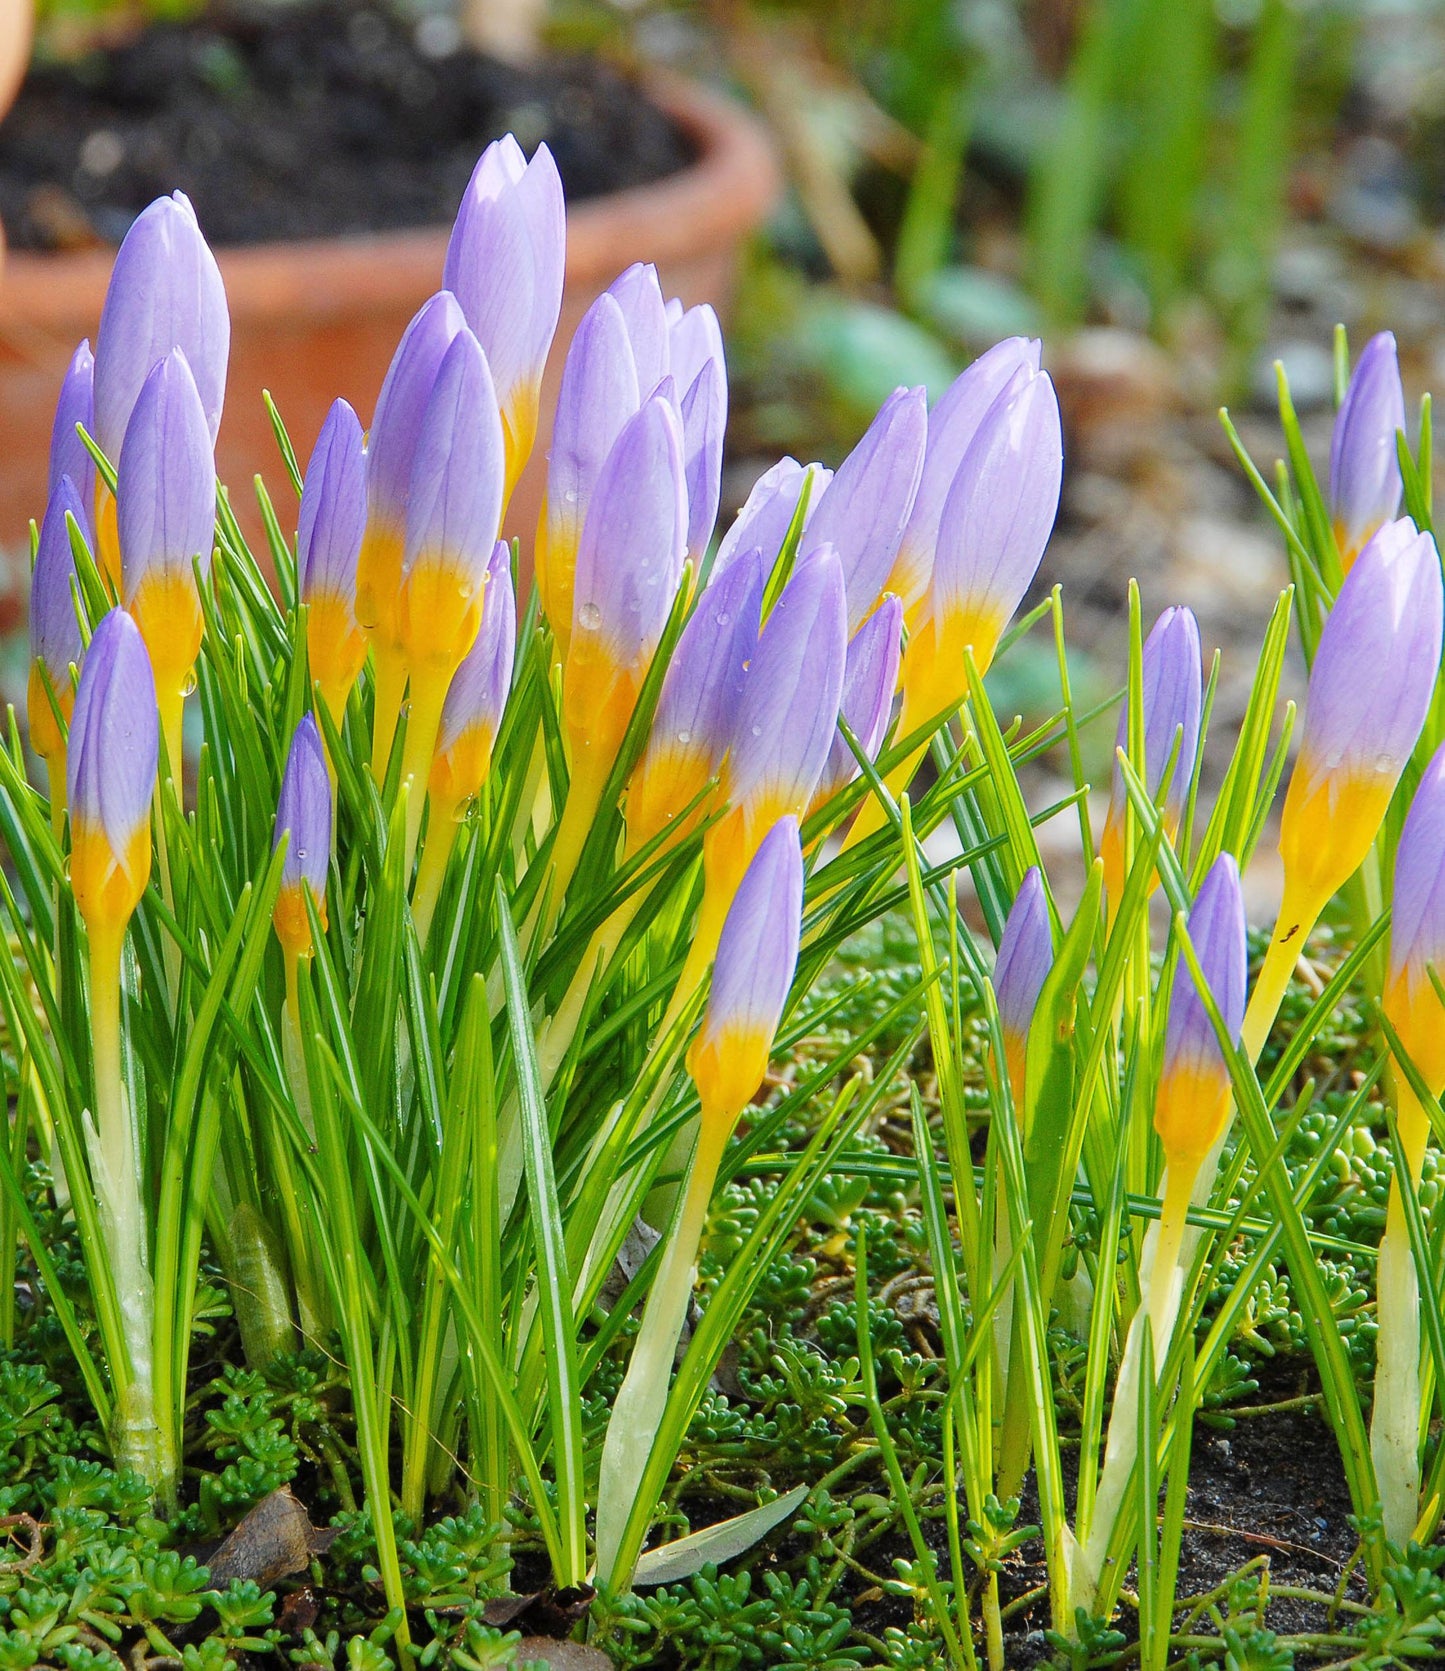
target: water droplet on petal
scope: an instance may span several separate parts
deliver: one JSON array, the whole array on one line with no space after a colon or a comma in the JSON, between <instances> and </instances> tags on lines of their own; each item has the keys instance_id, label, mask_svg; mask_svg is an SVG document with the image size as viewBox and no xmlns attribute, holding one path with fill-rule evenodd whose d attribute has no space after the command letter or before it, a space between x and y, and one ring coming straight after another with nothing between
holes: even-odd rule
<instances>
[{"instance_id":1,"label":"water droplet on petal","mask_svg":"<svg viewBox=\"0 0 1445 1671\"><path fill-rule=\"evenodd\" d=\"M728 612L722 612L717 615L716 622L719 627L725 627L729 624L730 618Z\"/></svg>"},{"instance_id":2,"label":"water droplet on petal","mask_svg":"<svg viewBox=\"0 0 1445 1671\"><path fill-rule=\"evenodd\" d=\"M589 602L582 605L578 613L578 625L585 630L594 631L600 628L602 619L600 609L596 603Z\"/></svg>"},{"instance_id":3,"label":"water droplet on petal","mask_svg":"<svg viewBox=\"0 0 1445 1671\"><path fill-rule=\"evenodd\" d=\"M762 726L754 724L751 729L751 734L755 737L760 737L762 732Z\"/></svg>"},{"instance_id":4,"label":"water droplet on petal","mask_svg":"<svg viewBox=\"0 0 1445 1671\"><path fill-rule=\"evenodd\" d=\"M685 746L689 744L691 740L691 733L687 730L680 730L677 734L677 742L681 745Z\"/></svg>"}]
</instances>

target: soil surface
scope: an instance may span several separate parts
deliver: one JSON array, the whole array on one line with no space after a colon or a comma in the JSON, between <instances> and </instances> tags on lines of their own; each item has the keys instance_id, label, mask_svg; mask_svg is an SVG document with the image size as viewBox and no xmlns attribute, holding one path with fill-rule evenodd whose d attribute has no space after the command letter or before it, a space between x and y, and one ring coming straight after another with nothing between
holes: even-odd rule
<instances>
[{"instance_id":1,"label":"soil surface","mask_svg":"<svg viewBox=\"0 0 1445 1671\"><path fill-rule=\"evenodd\" d=\"M182 25L156 25L129 44L67 64L37 65L0 129L0 216L12 248L49 249L116 243L147 202L178 187L190 196L210 240L228 244L385 230L450 221L482 147L512 131L529 154L543 140L552 148L570 201L647 183L685 166L692 154L688 142L625 75L594 59L552 60L522 70L461 46L451 13L432 14L414 25L363 4L335 4L323 7L228 9Z\"/></svg>"}]
</instances>

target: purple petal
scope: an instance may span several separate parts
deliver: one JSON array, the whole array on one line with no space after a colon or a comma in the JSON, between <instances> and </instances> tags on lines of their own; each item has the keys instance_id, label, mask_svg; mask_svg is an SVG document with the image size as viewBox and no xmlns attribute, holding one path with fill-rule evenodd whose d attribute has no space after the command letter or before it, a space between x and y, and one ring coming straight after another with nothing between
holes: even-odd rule
<instances>
[{"instance_id":1,"label":"purple petal","mask_svg":"<svg viewBox=\"0 0 1445 1671\"><path fill-rule=\"evenodd\" d=\"M366 522L366 463L362 429L356 414L345 400L337 399L329 411L309 461L301 495L298 524L298 588L303 602L324 594L354 600L357 562Z\"/></svg>"},{"instance_id":2,"label":"purple petal","mask_svg":"<svg viewBox=\"0 0 1445 1671\"><path fill-rule=\"evenodd\" d=\"M369 515L399 529L405 525L413 461L423 417L443 358L455 337L467 327L460 308L451 293L442 290L428 300L409 323L389 367L378 400L367 444L367 483Z\"/></svg>"},{"instance_id":3,"label":"purple petal","mask_svg":"<svg viewBox=\"0 0 1445 1671\"><path fill-rule=\"evenodd\" d=\"M565 248L565 216L560 178L545 145L528 165L513 135L489 145L477 164L461 204L448 247L443 273L444 288L456 296L468 324L483 346L501 399L509 403L518 387L534 386L540 379L560 307Z\"/></svg>"},{"instance_id":4,"label":"purple petal","mask_svg":"<svg viewBox=\"0 0 1445 1671\"><path fill-rule=\"evenodd\" d=\"M1399 838L1394 867L1390 959L1391 983L1408 968L1418 980L1428 980L1427 967L1433 963L1445 976L1445 745L1434 754L1416 791Z\"/></svg>"},{"instance_id":5,"label":"purple petal","mask_svg":"<svg viewBox=\"0 0 1445 1671\"><path fill-rule=\"evenodd\" d=\"M1203 676L1199 629L1192 610L1173 606L1162 613L1144 642L1142 661L1146 786L1150 797L1156 796L1178 731L1183 730L1178 755L1170 782L1169 803L1177 815L1182 808L1197 757L1202 705ZM1129 719L1127 702L1121 712L1116 733L1116 749L1128 750ZM1121 815L1128 796L1115 760L1114 796Z\"/></svg>"},{"instance_id":6,"label":"purple petal","mask_svg":"<svg viewBox=\"0 0 1445 1671\"><path fill-rule=\"evenodd\" d=\"M485 355L473 334L463 326L446 350L419 425L410 484L406 525L405 572L422 558L455 567L481 584L496 542L504 493L504 443L500 411Z\"/></svg>"},{"instance_id":7,"label":"purple petal","mask_svg":"<svg viewBox=\"0 0 1445 1671\"><path fill-rule=\"evenodd\" d=\"M63 380L52 427L48 492L53 495L63 475L70 477L84 510L77 520L89 539L95 492L95 463L76 430L81 424L94 436L94 363L89 341L85 340L76 349Z\"/></svg>"},{"instance_id":8,"label":"purple petal","mask_svg":"<svg viewBox=\"0 0 1445 1671\"><path fill-rule=\"evenodd\" d=\"M1403 491L1398 462L1396 435L1405 428L1406 416L1394 335L1384 331L1372 337L1359 358L1335 421L1331 445L1329 478L1331 510L1347 559L1380 524L1396 517Z\"/></svg>"},{"instance_id":9,"label":"purple petal","mask_svg":"<svg viewBox=\"0 0 1445 1671\"><path fill-rule=\"evenodd\" d=\"M136 832L148 818L158 759L158 719L155 688L149 657L134 621L122 609L114 608L98 623L85 655L69 731L67 766L68 797L73 819L103 829L116 857L123 860Z\"/></svg>"},{"instance_id":10,"label":"purple petal","mask_svg":"<svg viewBox=\"0 0 1445 1671\"><path fill-rule=\"evenodd\" d=\"M635 366L640 396L648 396L670 369L668 318L656 269L649 263L635 263L621 274L606 292L616 301L624 320Z\"/></svg>"},{"instance_id":11,"label":"purple petal","mask_svg":"<svg viewBox=\"0 0 1445 1671\"><path fill-rule=\"evenodd\" d=\"M875 759L887 730L898 681L903 617L902 601L891 592L857 631L848 645L841 700L841 713L867 758ZM813 804L820 805L854 781L862 768L840 729L835 733Z\"/></svg>"},{"instance_id":12,"label":"purple petal","mask_svg":"<svg viewBox=\"0 0 1445 1671\"><path fill-rule=\"evenodd\" d=\"M715 364L719 374L719 393L724 413L727 405L727 375L723 339L716 313L710 305L702 304L682 312L669 322L669 368L679 389L686 391L691 388L706 364Z\"/></svg>"},{"instance_id":13,"label":"purple petal","mask_svg":"<svg viewBox=\"0 0 1445 1671\"><path fill-rule=\"evenodd\" d=\"M1367 544L1346 577L1320 637L1307 691L1300 763L1308 769L1308 788L1338 773L1374 778L1398 777L1413 750L1428 713L1440 665L1443 608L1440 560L1431 535L1418 533L1409 517L1385 525Z\"/></svg>"},{"instance_id":14,"label":"purple petal","mask_svg":"<svg viewBox=\"0 0 1445 1671\"><path fill-rule=\"evenodd\" d=\"M184 352L175 348L151 371L138 395L125 433L117 484L118 534L127 603L134 598L143 579L157 569L189 574L192 562L199 556L203 571L208 571L212 553L215 520L216 480L211 440L203 407Z\"/></svg>"},{"instance_id":15,"label":"purple petal","mask_svg":"<svg viewBox=\"0 0 1445 1671\"><path fill-rule=\"evenodd\" d=\"M573 624L574 646L584 633L600 633L614 667L644 670L659 640L677 592L683 564L687 514L682 469L682 440L676 412L667 396L658 393L645 401L623 428L601 472L586 518L578 551Z\"/></svg>"},{"instance_id":16,"label":"purple petal","mask_svg":"<svg viewBox=\"0 0 1445 1671\"><path fill-rule=\"evenodd\" d=\"M812 485L804 525L805 531L832 478L832 472L819 464L804 466L788 456L761 475L719 546L713 565L713 574L720 574L742 553L758 550L769 567L775 562L792 521L805 480L811 471Z\"/></svg>"},{"instance_id":17,"label":"purple petal","mask_svg":"<svg viewBox=\"0 0 1445 1671\"><path fill-rule=\"evenodd\" d=\"M1216 859L1201 885L1188 918L1188 931L1202 974L1232 1041L1238 1044L1245 1008L1247 972L1246 920L1239 875L1235 859L1226 852ZM1163 1067L1165 1077L1188 1067L1223 1069L1223 1054L1187 961L1181 955L1175 972L1166 1027Z\"/></svg>"},{"instance_id":18,"label":"purple petal","mask_svg":"<svg viewBox=\"0 0 1445 1671\"><path fill-rule=\"evenodd\" d=\"M516 608L508 543L498 540L488 567L481 625L477 637L450 684L440 723L436 752L443 755L457 743L469 728L483 725L494 738L499 729L511 684L516 644Z\"/></svg>"},{"instance_id":19,"label":"purple petal","mask_svg":"<svg viewBox=\"0 0 1445 1671\"><path fill-rule=\"evenodd\" d=\"M951 385L929 414L925 459L911 515L902 538L895 580L901 584L905 610L911 609L925 594L937 544L943 508L964 456L990 407L1020 368L1038 372L1041 346L1038 341L1014 336L997 344L975 360Z\"/></svg>"},{"instance_id":20,"label":"purple petal","mask_svg":"<svg viewBox=\"0 0 1445 1671\"><path fill-rule=\"evenodd\" d=\"M680 414L683 429L688 510L687 551L694 564L699 564L706 553L716 520L721 488L721 475L727 412L727 392L720 361L707 360L681 401Z\"/></svg>"},{"instance_id":21,"label":"purple petal","mask_svg":"<svg viewBox=\"0 0 1445 1671\"><path fill-rule=\"evenodd\" d=\"M672 744L699 749L716 768L728 746L749 663L758 646L761 609L765 578L760 557L752 553L709 584L680 636L662 686L650 736L663 748Z\"/></svg>"},{"instance_id":22,"label":"purple petal","mask_svg":"<svg viewBox=\"0 0 1445 1671\"><path fill-rule=\"evenodd\" d=\"M798 823L793 817L783 817L766 834L739 885L721 930L702 1035L713 1040L739 1031L750 1037L762 1036L771 1044L792 984L799 948L803 894L803 868Z\"/></svg>"},{"instance_id":23,"label":"purple petal","mask_svg":"<svg viewBox=\"0 0 1445 1671\"><path fill-rule=\"evenodd\" d=\"M641 400L638 379L625 319L615 299L606 292L590 306L573 339L564 366L554 423L548 475L546 506L549 538L567 546L574 546L601 470L624 424L636 411Z\"/></svg>"},{"instance_id":24,"label":"purple petal","mask_svg":"<svg viewBox=\"0 0 1445 1671\"><path fill-rule=\"evenodd\" d=\"M299 721L290 746L278 801L272 848L285 836L290 837L283 865L283 882L294 887L305 881L318 901L324 899L331 846L331 788L322 742L314 717L308 713Z\"/></svg>"},{"instance_id":25,"label":"purple petal","mask_svg":"<svg viewBox=\"0 0 1445 1671\"><path fill-rule=\"evenodd\" d=\"M102 311L95 353L94 386L95 440L117 467L132 409L153 366L175 348L182 349L191 368L213 446L223 406L230 340L230 320L219 267L201 234L190 201L180 191L151 203L132 225L118 251Z\"/></svg>"},{"instance_id":26,"label":"purple petal","mask_svg":"<svg viewBox=\"0 0 1445 1671\"><path fill-rule=\"evenodd\" d=\"M1035 865L1026 872L1001 936L992 980L1003 1031L1021 1040L1027 1037L1042 989L1053 964L1054 950L1047 894L1041 871Z\"/></svg>"},{"instance_id":27,"label":"purple petal","mask_svg":"<svg viewBox=\"0 0 1445 1671\"><path fill-rule=\"evenodd\" d=\"M922 470L928 430L926 389L898 389L887 400L860 441L836 472L808 523L806 548L830 544L837 550L843 566L847 590L849 630L855 630L875 608L894 563L904 529L909 522Z\"/></svg>"},{"instance_id":28,"label":"purple petal","mask_svg":"<svg viewBox=\"0 0 1445 1671\"><path fill-rule=\"evenodd\" d=\"M64 474L52 492L41 526L31 584L29 625L31 660L43 662L58 690L69 666L80 663L83 649L72 586L76 571L65 515L72 514L83 531L86 526L83 507L74 482Z\"/></svg>"},{"instance_id":29,"label":"purple petal","mask_svg":"<svg viewBox=\"0 0 1445 1671\"><path fill-rule=\"evenodd\" d=\"M823 547L801 560L770 614L761 635L743 691L726 776L727 798L736 806L762 795L776 796L782 806L807 806L828 756L840 708L847 644L846 598L841 563L831 548Z\"/></svg>"},{"instance_id":30,"label":"purple petal","mask_svg":"<svg viewBox=\"0 0 1445 1671\"><path fill-rule=\"evenodd\" d=\"M1018 608L1038 568L1056 516L1062 479L1062 438L1057 400L1048 375L1021 369L986 414L966 452L944 506L930 589L930 610L943 615L949 605L988 599L1006 618Z\"/></svg>"}]
</instances>

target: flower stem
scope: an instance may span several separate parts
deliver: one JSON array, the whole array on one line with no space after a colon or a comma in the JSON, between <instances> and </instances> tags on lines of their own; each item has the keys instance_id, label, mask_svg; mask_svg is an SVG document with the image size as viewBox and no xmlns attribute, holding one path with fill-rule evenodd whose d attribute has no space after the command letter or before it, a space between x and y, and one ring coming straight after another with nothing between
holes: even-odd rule
<instances>
[{"instance_id":1,"label":"flower stem","mask_svg":"<svg viewBox=\"0 0 1445 1671\"><path fill-rule=\"evenodd\" d=\"M1385 1232L1380 1244L1377 1274L1377 1361L1370 1438L1387 1540L1403 1549L1419 1520L1421 1399L1420 1370L1420 1293L1398 1176L1391 1183ZM1402 1078L1397 1090L1400 1144L1413 1182L1418 1185L1428 1131L1428 1117L1411 1087Z\"/></svg>"},{"instance_id":2,"label":"flower stem","mask_svg":"<svg viewBox=\"0 0 1445 1671\"><path fill-rule=\"evenodd\" d=\"M378 784L384 782L407 683L407 666L398 649L373 638L372 647L373 671L373 735L371 769L373 777Z\"/></svg>"},{"instance_id":3,"label":"flower stem","mask_svg":"<svg viewBox=\"0 0 1445 1671\"><path fill-rule=\"evenodd\" d=\"M428 839L419 863L412 902L413 919L420 945L425 948L447 870L457 840L459 801L441 801L434 793L431 798L431 816L428 828Z\"/></svg>"},{"instance_id":4,"label":"flower stem","mask_svg":"<svg viewBox=\"0 0 1445 1671\"><path fill-rule=\"evenodd\" d=\"M672 1367L694 1281L696 1257L713 1188L731 1122L712 1109L704 1113L687 1183L677 1208L623 1382L615 1400L606 1435L599 1477L596 1540L598 1581L605 1586L626 1585L641 1545L641 1532L626 1536L653 1444L665 1412Z\"/></svg>"},{"instance_id":5,"label":"flower stem","mask_svg":"<svg viewBox=\"0 0 1445 1671\"><path fill-rule=\"evenodd\" d=\"M430 771L451 671L428 667L416 669L411 681L410 707L403 759L402 780L408 791L405 843L405 870L409 875L416 855Z\"/></svg>"}]
</instances>

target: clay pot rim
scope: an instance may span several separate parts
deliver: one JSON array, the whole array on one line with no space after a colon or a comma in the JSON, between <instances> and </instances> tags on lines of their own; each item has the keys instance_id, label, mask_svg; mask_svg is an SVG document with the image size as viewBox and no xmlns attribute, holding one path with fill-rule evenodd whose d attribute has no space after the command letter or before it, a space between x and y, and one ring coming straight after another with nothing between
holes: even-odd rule
<instances>
[{"instance_id":1,"label":"clay pot rim","mask_svg":"<svg viewBox=\"0 0 1445 1671\"><path fill-rule=\"evenodd\" d=\"M655 182L584 201L568 209L566 274L569 283L610 280L617 247L644 248L658 266L705 249L724 247L756 228L777 199L782 182L774 152L758 120L734 101L678 74L652 69L638 78L645 95L676 122L697 149L695 162ZM450 227L444 225L369 234L217 247L233 320L284 319L296 327L312 327L365 310L407 303L416 295L418 269L434 272L438 287ZM0 284L0 315L22 316L31 327L69 329L80 310L98 311L115 253L107 249L57 253L11 251Z\"/></svg>"}]
</instances>

